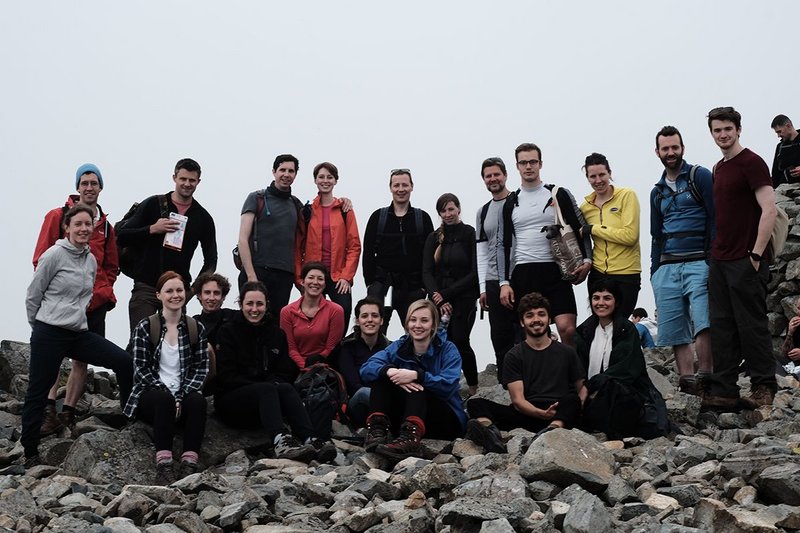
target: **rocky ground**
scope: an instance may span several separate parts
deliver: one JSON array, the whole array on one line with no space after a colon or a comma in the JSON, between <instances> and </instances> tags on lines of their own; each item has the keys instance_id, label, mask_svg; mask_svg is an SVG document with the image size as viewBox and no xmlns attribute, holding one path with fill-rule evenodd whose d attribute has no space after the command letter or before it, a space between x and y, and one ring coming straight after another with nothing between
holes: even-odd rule
<instances>
[{"instance_id":1,"label":"rocky ground","mask_svg":"<svg viewBox=\"0 0 800 533\"><path fill-rule=\"evenodd\" d=\"M0 346L0 469L0 531L146 532L151 533L244 531L250 533L326 531L347 532L593 532L790 531L800 529L800 422L795 419L800 407L800 384L793 378L782 378L773 408L722 414L700 413L699 399L675 391L674 365L665 349L647 352L654 382L668 400L669 412L684 434L653 440L610 441L575 430L554 430L533 441L531 433L519 429L508 433L508 454L485 453L469 441L424 441L431 452L428 459L409 458L395 465L347 441L347 429L337 425L339 455L333 465L270 459L262 453L267 444L258 433L229 430L211 414L201 459L206 469L165 487L153 486L154 456L149 428L141 423L127 424L113 399L115 384L106 374L96 373L90 378L76 435L55 435L44 439L41 452L45 464L26 471L18 465L21 401L26 385L27 345L5 341ZM481 374L481 396L508 401L490 369Z\"/></svg>"}]
</instances>

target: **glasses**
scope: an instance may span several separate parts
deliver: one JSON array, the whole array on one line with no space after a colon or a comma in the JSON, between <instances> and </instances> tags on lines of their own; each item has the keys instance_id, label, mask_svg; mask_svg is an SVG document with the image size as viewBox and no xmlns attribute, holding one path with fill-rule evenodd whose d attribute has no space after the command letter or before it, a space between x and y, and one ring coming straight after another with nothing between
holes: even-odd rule
<instances>
[{"instance_id":1,"label":"glasses","mask_svg":"<svg viewBox=\"0 0 800 533\"><path fill-rule=\"evenodd\" d=\"M410 170L406 168L400 168L396 169L392 169L390 172L390 176L393 176L402 174L406 174L410 175Z\"/></svg>"},{"instance_id":2,"label":"glasses","mask_svg":"<svg viewBox=\"0 0 800 533\"><path fill-rule=\"evenodd\" d=\"M517 162L517 166L524 168L530 165L530 166L534 166L539 165L540 161L536 159L531 159L533 160L521 160Z\"/></svg>"}]
</instances>

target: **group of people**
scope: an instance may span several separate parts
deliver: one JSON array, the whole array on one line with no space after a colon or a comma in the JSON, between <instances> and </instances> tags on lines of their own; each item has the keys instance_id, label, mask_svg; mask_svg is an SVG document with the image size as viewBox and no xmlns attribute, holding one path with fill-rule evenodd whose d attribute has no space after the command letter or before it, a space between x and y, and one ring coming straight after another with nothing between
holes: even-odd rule
<instances>
[{"instance_id":1,"label":"group of people","mask_svg":"<svg viewBox=\"0 0 800 533\"><path fill-rule=\"evenodd\" d=\"M514 152L521 183L515 192L507 187L507 167L501 158L490 157L481 164L481 177L492 198L477 211L475 228L463 223L458 196L447 192L437 200L438 229L425 211L410 204L414 185L410 169L394 169L388 174L392 203L371 213L361 242L352 202L332 194L340 176L336 165L321 162L312 171L319 195L306 205L291 194L300 161L288 153L275 158L270 186L250 193L243 204L235 260L239 269L239 311L221 308L231 284L216 271L217 249L214 220L194 197L202 173L198 162L184 158L175 165L173 191L147 198L113 228L98 204L104 177L95 165L85 164L76 171L76 195L46 215L34 256L35 271L26 302L32 328L30 382L23 412L22 442L28 462L37 461L39 436L75 424L75 406L85 385L86 363L113 369L117 376L123 412L153 424L158 476L172 477L172 440L176 419L185 426L181 470L195 470L206 417L206 396L213 394L215 411L231 426L259 425L273 441L276 456L331 461L330 424L317 424L292 384L298 375L326 363L342 372L350 397L350 419L367 427L365 448L397 459L419 453L422 435L452 438L465 434L492 450L503 449L499 428L524 427L538 431L578 425L612 434L652 436L668 430L663 401L648 379L638 329L627 319L636 307L641 281L638 199L632 189L615 185L608 158L596 152L586 157L583 168L591 191L579 205L570 190L542 181L542 149L524 142ZM707 125L723 156L712 170L685 162L681 133L668 125L655 135L655 151L665 169L650 195L651 279L659 313L658 345L674 347L682 391L702 396L706 408L733 409L740 406L737 378L743 357L753 384L752 394L740 402L751 407L770 404L776 388L765 301L771 235L776 214L773 182L764 160L740 145L741 115L731 107L710 110ZM477 363L469 338L476 318L476 305L488 312L499 380L510 390L511 408L474 398L464 408L458 382L464 373L470 397L477 393ZM129 304L131 337L127 353L104 338L104 318L117 302L112 289L123 260L134 284ZM550 228L573 233L578 258L568 269L556 259ZM783 122L773 127L782 140L775 157L784 177L800 178L800 167L792 167L782 146L795 140ZM74 359L61 414L56 412L58 363L66 356ZM574 286L587 280L592 317L578 327ZM352 306L352 285L361 261L368 296L356 304L353 334L347 335ZM384 336L393 309L403 322L406 334L392 343ZM204 257L201 274L193 284L189 265L199 244ZM185 316L185 305L190 293L198 297L204 311L195 317ZM289 303L292 287L300 288L301 298ZM553 340L549 324L555 324L560 342ZM391 307L383 305L391 288Z\"/></svg>"}]
</instances>

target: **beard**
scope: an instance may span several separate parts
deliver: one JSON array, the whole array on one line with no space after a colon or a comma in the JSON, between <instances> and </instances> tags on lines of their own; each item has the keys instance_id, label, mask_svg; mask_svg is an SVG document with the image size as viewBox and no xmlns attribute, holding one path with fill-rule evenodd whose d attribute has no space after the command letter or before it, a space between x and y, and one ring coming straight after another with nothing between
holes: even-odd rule
<instances>
[{"instance_id":1,"label":"beard","mask_svg":"<svg viewBox=\"0 0 800 533\"><path fill-rule=\"evenodd\" d=\"M665 157L660 159L664 167L671 170L675 170L681 167L683 163L682 157L678 157L675 161L670 161Z\"/></svg>"},{"instance_id":2,"label":"beard","mask_svg":"<svg viewBox=\"0 0 800 533\"><path fill-rule=\"evenodd\" d=\"M546 326L540 326L526 327L527 334L535 338L540 338L544 336L549 336L550 332L550 328ZM542 327L540 330L534 329L538 327Z\"/></svg>"}]
</instances>

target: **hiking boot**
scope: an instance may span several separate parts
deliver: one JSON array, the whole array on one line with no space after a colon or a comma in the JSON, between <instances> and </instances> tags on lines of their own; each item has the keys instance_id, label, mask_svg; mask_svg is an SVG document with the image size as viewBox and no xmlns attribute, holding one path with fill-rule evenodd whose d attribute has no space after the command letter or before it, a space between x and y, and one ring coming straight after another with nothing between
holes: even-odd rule
<instances>
[{"instance_id":1,"label":"hiking boot","mask_svg":"<svg viewBox=\"0 0 800 533\"><path fill-rule=\"evenodd\" d=\"M154 484L160 486L166 486L171 484L176 481L172 463L171 461L169 462L157 463L156 468L156 474Z\"/></svg>"},{"instance_id":2,"label":"hiking boot","mask_svg":"<svg viewBox=\"0 0 800 533\"><path fill-rule=\"evenodd\" d=\"M40 435L43 436L54 434L61 430L63 427L62 423L59 418L55 405L51 404L47 404L44 411L44 418L40 430Z\"/></svg>"},{"instance_id":3,"label":"hiking boot","mask_svg":"<svg viewBox=\"0 0 800 533\"><path fill-rule=\"evenodd\" d=\"M279 459L285 459L294 460L307 463L316 457L317 453L316 449L310 444L306 445L302 444L292 435L282 434L274 446L275 457Z\"/></svg>"},{"instance_id":4,"label":"hiking boot","mask_svg":"<svg viewBox=\"0 0 800 533\"><path fill-rule=\"evenodd\" d=\"M704 394L702 397L701 410L710 410L728 412L740 411L740 399L736 397L731 397L717 396L709 394Z\"/></svg>"},{"instance_id":5,"label":"hiking boot","mask_svg":"<svg viewBox=\"0 0 800 533\"><path fill-rule=\"evenodd\" d=\"M337 448L330 440L326 441L316 438L312 438L310 442L316 452L316 460L321 463L328 463L334 460L337 455Z\"/></svg>"},{"instance_id":6,"label":"hiking boot","mask_svg":"<svg viewBox=\"0 0 800 533\"><path fill-rule=\"evenodd\" d=\"M76 419L74 410L62 410L62 412L57 415L59 420L63 426L69 429L71 436L75 437L76 431Z\"/></svg>"},{"instance_id":7,"label":"hiking boot","mask_svg":"<svg viewBox=\"0 0 800 533\"><path fill-rule=\"evenodd\" d=\"M741 399L741 402L744 407L755 410L756 409L763 406L772 405L774 398L774 392L768 386L762 385L758 385L752 388L751 394Z\"/></svg>"},{"instance_id":8,"label":"hiking boot","mask_svg":"<svg viewBox=\"0 0 800 533\"><path fill-rule=\"evenodd\" d=\"M421 428L418 425L405 420L401 426L399 436L389 443L380 445L376 449L376 453L397 461L410 457L422 457L422 448L421 444L422 434Z\"/></svg>"},{"instance_id":9,"label":"hiking boot","mask_svg":"<svg viewBox=\"0 0 800 533\"><path fill-rule=\"evenodd\" d=\"M704 387L702 381L697 377L693 375L681 376L678 384L680 392L696 396L703 396L704 392Z\"/></svg>"},{"instance_id":10,"label":"hiking boot","mask_svg":"<svg viewBox=\"0 0 800 533\"><path fill-rule=\"evenodd\" d=\"M364 447L366 452L374 452L379 445L387 444L389 441L389 419L383 415L373 414L368 417L366 426L367 432L364 441Z\"/></svg>"},{"instance_id":11,"label":"hiking boot","mask_svg":"<svg viewBox=\"0 0 800 533\"><path fill-rule=\"evenodd\" d=\"M39 454L28 457L26 457L23 464L25 469L30 469L36 466L43 464L39 455Z\"/></svg>"},{"instance_id":12,"label":"hiking boot","mask_svg":"<svg viewBox=\"0 0 800 533\"><path fill-rule=\"evenodd\" d=\"M466 438L483 448L485 452L507 453L507 449L499 430L494 424L487 426L474 419L470 419L467 424L466 434Z\"/></svg>"},{"instance_id":13,"label":"hiking boot","mask_svg":"<svg viewBox=\"0 0 800 533\"><path fill-rule=\"evenodd\" d=\"M198 463L191 462L187 461L181 461L179 469L176 479L182 479L199 471L199 467Z\"/></svg>"}]
</instances>

